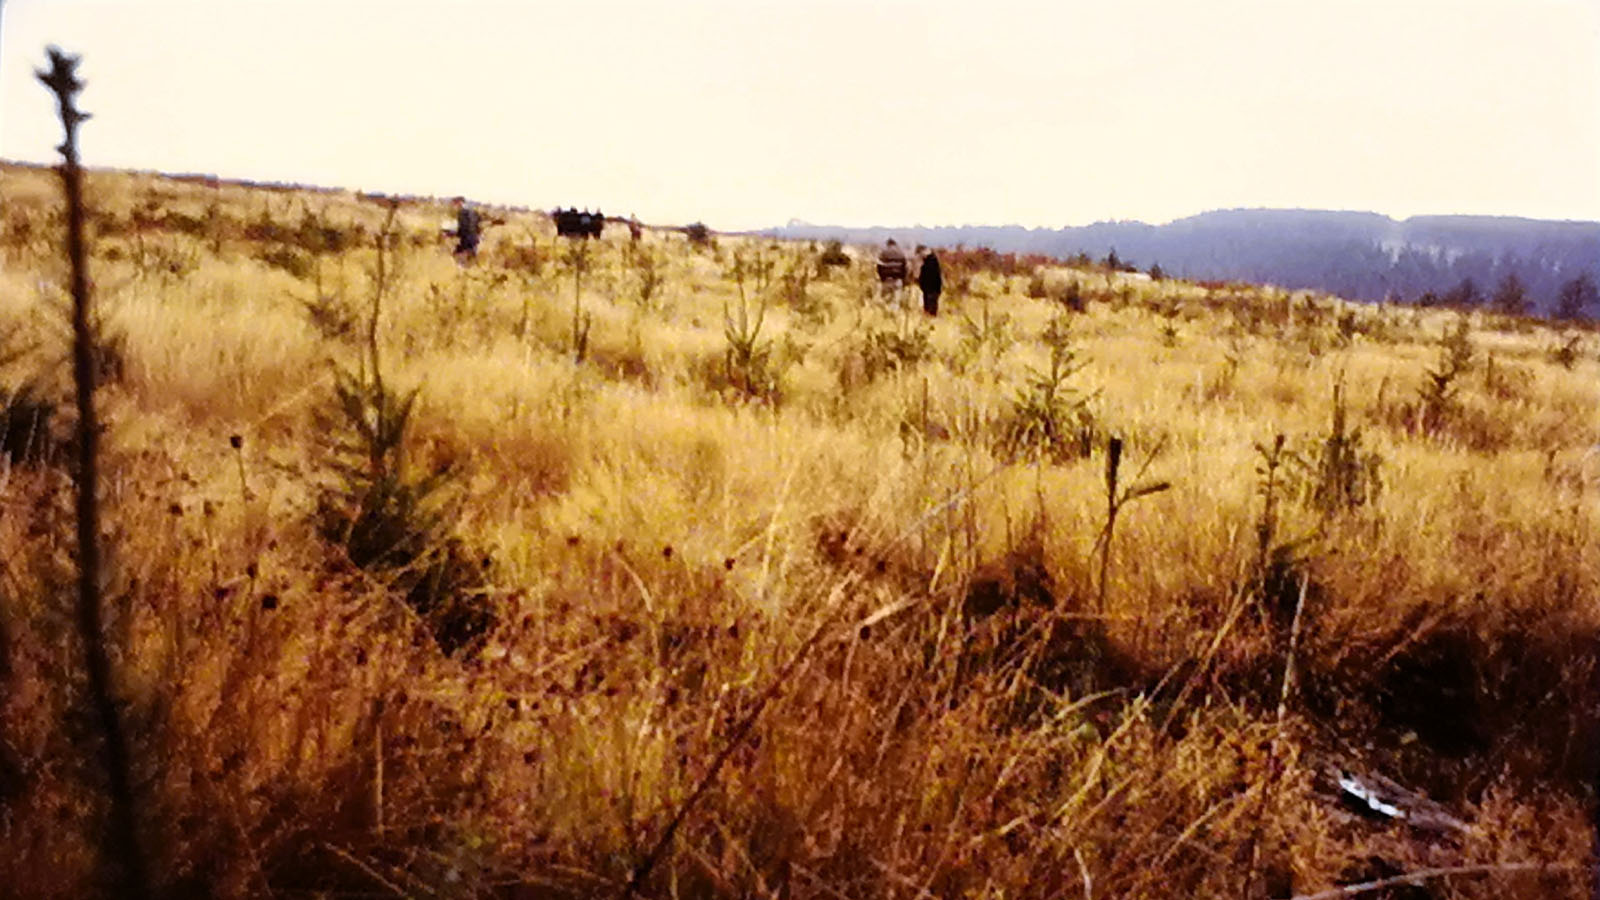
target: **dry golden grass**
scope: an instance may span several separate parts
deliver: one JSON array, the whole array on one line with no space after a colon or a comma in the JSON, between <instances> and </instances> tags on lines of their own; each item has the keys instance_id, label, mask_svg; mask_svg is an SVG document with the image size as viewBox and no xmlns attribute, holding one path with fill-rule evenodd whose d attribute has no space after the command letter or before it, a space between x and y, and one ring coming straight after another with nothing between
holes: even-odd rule
<instances>
[{"instance_id":1,"label":"dry golden grass","mask_svg":"<svg viewBox=\"0 0 1600 900\"><path fill-rule=\"evenodd\" d=\"M1405 897L1584 897L1599 729L1600 559L1595 409L1600 403L1600 340L1584 331L1568 367L1552 360L1565 335L1541 323L1470 317L1474 361L1457 379L1453 404L1421 427L1420 393L1454 313L1347 305L1333 298L1052 269L1043 300L1027 298L1028 278L980 271L934 322L871 302L870 249L786 295L783 273L814 266L817 248L724 236L699 249L671 230L608 230L580 283L587 346L575 361L571 252L543 215L505 210L473 268L458 268L438 234L448 207L418 200L400 205L376 335L384 382L419 391L404 443L407 472L448 472L436 502L458 555L482 576L464 601L493 612L493 628L446 654L391 570L361 565L319 525L319 505L342 490L333 371L361 367L386 205L347 193L286 192L102 172L91 178L95 296L117 360L103 388L112 639L136 757L144 843L167 896L619 896L634 875L648 897L1284 897L1422 868L1548 863L1558 868L1440 876ZM70 475L59 464L13 459L1 480L0 880L20 896L77 896L93 889L100 794L88 756L70 628ZM48 172L7 166L0 175L1 384L64 398L59 204ZM1064 316L1082 369L1066 382L1087 402L1090 456L1007 446L1019 392L1051 361L1045 330ZM1335 766L1384 774L1442 803L1468 827L1446 835L1360 817L1338 804L1327 772ZM1382 488L1336 510L1315 503L1316 461L1331 428L1336 384ZM1120 509L1100 584L1109 437L1126 441L1121 484L1170 483ZM725 319L741 302L734 262L743 259L745 303L766 306L754 368L729 364ZM1261 450L1279 434L1306 465L1288 464L1265 521ZM640 253L654 254L662 284L642 303ZM1088 307L1075 314L1053 299L1077 279ZM1278 707L1290 655L1297 674L1284 709ZM682 822L658 858L651 851L678 814Z\"/></svg>"}]
</instances>

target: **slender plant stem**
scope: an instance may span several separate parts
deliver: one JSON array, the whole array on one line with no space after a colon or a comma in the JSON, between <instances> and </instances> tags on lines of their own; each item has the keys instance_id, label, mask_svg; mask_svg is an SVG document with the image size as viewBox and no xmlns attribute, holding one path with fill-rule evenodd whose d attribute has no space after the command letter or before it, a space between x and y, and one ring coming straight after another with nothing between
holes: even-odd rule
<instances>
[{"instance_id":1,"label":"slender plant stem","mask_svg":"<svg viewBox=\"0 0 1600 900\"><path fill-rule=\"evenodd\" d=\"M749 712L735 726L728 740L691 793L680 806L648 853L635 868L621 895L622 899L637 896L645 881L667 851L683 821L718 778L723 767L748 736L767 705L776 697L795 670L806 658L811 650L825 634L832 623L832 616L825 616L802 645L796 650L754 702ZM847 582L841 582L834 592L836 599Z\"/></svg>"},{"instance_id":2,"label":"slender plant stem","mask_svg":"<svg viewBox=\"0 0 1600 900\"><path fill-rule=\"evenodd\" d=\"M1247 872L1243 896L1248 897L1258 869L1261 854L1260 841L1265 823L1271 820L1276 810L1276 788L1281 775L1281 758L1284 735L1284 725L1295 683L1295 664L1310 576L1302 575L1285 661L1276 714L1273 737L1268 749L1266 781L1263 785L1255 821L1249 840L1250 862Z\"/></svg>"},{"instance_id":3,"label":"slender plant stem","mask_svg":"<svg viewBox=\"0 0 1600 900\"><path fill-rule=\"evenodd\" d=\"M1107 495L1107 512L1105 525L1102 535L1101 554L1099 563L1098 582L1097 612L1104 613L1106 608L1109 563L1115 523L1120 506L1118 494L1118 482L1120 463L1123 446L1121 439L1113 437L1108 443L1106 472L1105 476Z\"/></svg>"},{"instance_id":4,"label":"slender plant stem","mask_svg":"<svg viewBox=\"0 0 1600 900\"><path fill-rule=\"evenodd\" d=\"M97 491L98 422L94 403L94 342L87 275L82 180L76 145L77 126L89 116L75 108L75 96L84 86L75 74L78 58L53 47L48 50L52 68L35 74L56 96L64 129L62 177L68 216L66 241L71 273L74 379L78 414L76 524L79 569L77 623L85 654L90 696L102 737L102 750L111 803L109 828L104 849L109 864L118 868L118 895L136 898L149 897L148 878L137 841L136 816L130 774L130 755L113 694L108 654L104 643L100 583L99 513Z\"/></svg>"}]
</instances>

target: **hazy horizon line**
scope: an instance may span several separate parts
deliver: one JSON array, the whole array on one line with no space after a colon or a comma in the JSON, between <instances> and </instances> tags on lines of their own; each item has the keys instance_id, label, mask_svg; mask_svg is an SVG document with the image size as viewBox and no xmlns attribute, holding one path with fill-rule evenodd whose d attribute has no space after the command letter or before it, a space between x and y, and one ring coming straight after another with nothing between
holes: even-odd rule
<instances>
[{"instance_id":1,"label":"hazy horizon line","mask_svg":"<svg viewBox=\"0 0 1600 900\"><path fill-rule=\"evenodd\" d=\"M1415 219L1441 218L1492 219L1558 224L1600 225L1600 219L1546 218L1521 214L1445 212L1417 213L1401 216L1373 209L1290 206L1239 205L1213 207L1162 220L1127 217L1097 219L1081 224L1031 224L1020 222L951 222L935 224L854 224L815 221L792 215L786 221L743 228L718 228L710 223L703 223L720 233L738 235L762 234L776 229L803 227L859 230L993 228L1018 228L1029 231L1057 231L1101 225L1144 225L1159 227L1208 214L1227 212L1297 212L1372 215L1400 224ZM85 165L85 171L137 175L149 175L177 179L210 179L237 186L289 188L322 192L348 192L378 196L398 196L447 202L457 194L389 190L197 171L170 171L156 168ZM31 168L53 168L60 163L0 156L0 164ZM544 211L544 207L522 202L491 200L475 203L532 211ZM691 223L673 223L680 227Z\"/></svg>"}]
</instances>

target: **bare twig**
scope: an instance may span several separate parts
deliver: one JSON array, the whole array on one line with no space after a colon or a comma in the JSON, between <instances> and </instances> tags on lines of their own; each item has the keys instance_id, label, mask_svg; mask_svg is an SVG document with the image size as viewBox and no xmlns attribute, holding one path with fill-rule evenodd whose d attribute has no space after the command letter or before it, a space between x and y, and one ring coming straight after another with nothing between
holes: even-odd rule
<instances>
[{"instance_id":1,"label":"bare twig","mask_svg":"<svg viewBox=\"0 0 1600 900\"><path fill-rule=\"evenodd\" d=\"M367 360L372 367L374 383L381 393L382 383L379 354L378 334L382 300L390 288L394 275L389 257L389 251L394 241L396 232L394 228L399 206L399 201L391 198L388 203L388 210L381 229L375 239L377 256L373 275L374 283L366 337Z\"/></svg>"},{"instance_id":2,"label":"bare twig","mask_svg":"<svg viewBox=\"0 0 1600 900\"><path fill-rule=\"evenodd\" d=\"M78 596L78 627L86 658L90 694L100 728L111 803L111 813L105 851L109 863L120 869L121 894L138 899L149 896L148 879L137 838L135 806L131 787L129 753L113 694L108 656L103 637L101 600L97 460L98 424L94 404L94 340L86 266L85 219L77 144L77 126L90 117L76 108L75 97L84 86L75 73L79 58L52 47L48 49L51 71L36 71L37 78L55 94L66 137L59 148L64 160L61 171L68 215L67 250L71 272L74 376L78 417L76 517L79 573Z\"/></svg>"},{"instance_id":3,"label":"bare twig","mask_svg":"<svg viewBox=\"0 0 1600 900\"><path fill-rule=\"evenodd\" d=\"M1093 900L1093 881L1079 847L1073 847L1073 857L1078 866L1083 888L1084 900Z\"/></svg>"},{"instance_id":4,"label":"bare twig","mask_svg":"<svg viewBox=\"0 0 1600 900\"><path fill-rule=\"evenodd\" d=\"M1302 629L1304 607L1309 586L1309 576L1303 573L1292 622L1289 647L1287 651L1278 707L1276 711L1276 733L1274 745L1281 739L1283 727L1290 699L1294 691L1296 674L1295 667L1297 649Z\"/></svg>"},{"instance_id":5,"label":"bare twig","mask_svg":"<svg viewBox=\"0 0 1600 900\"><path fill-rule=\"evenodd\" d=\"M380 696L374 701L373 712L373 744L372 749L374 772L371 787L371 794L374 834L381 838L385 830L384 803L385 755L383 728L383 720L386 706L384 697Z\"/></svg>"},{"instance_id":6,"label":"bare twig","mask_svg":"<svg viewBox=\"0 0 1600 900\"><path fill-rule=\"evenodd\" d=\"M581 288L583 277L591 267L592 261L587 240L580 240L570 244L565 259L573 275L574 281L574 296L572 326L572 346L576 364L582 364L586 357L589 336L592 318L583 312L581 300Z\"/></svg>"},{"instance_id":7,"label":"bare twig","mask_svg":"<svg viewBox=\"0 0 1600 900\"><path fill-rule=\"evenodd\" d=\"M1422 869L1392 877L1335 888L1311 894L1297 894L1290 900L1340 900L1400 885L1415 885L1427 879L1466 875L1496 874L1510 872L1554 872L1578 870L1584 866L1574 863L1529 863L1492 864Z\"/></svg>"},{"instance_id":8,"label":"bare twig","mask_svg":"<svg viewBox=\"0 0 1600 900\"><path fill-rule=\"evenodd\" d=\"M398 897L408 897L410 894L367 863L348 850L332 843L323 843L324 848L357 868L379 885Z\"/></svg>"},{"instance_id":9,"label":"bare twig","mask_svg":"<svg viewBox=\"0 0 1600 900\"><path fill-rule=\"evenodd\" d=\"M1284 667L1273 737L1268 749L1266 781L1263 785L1258 814L1250 836L1250 865L1247 871L1244 896L1250 896L1250 890L1260 859L1260 839L1264 824L1272 817L1276 795L1276 786L1280 776L1281 759L1284 725L1290 698L1294 688L1296 651L1300 636L1309 581L1309 575L1302 575Z\"/></svg>"}]
</instances>

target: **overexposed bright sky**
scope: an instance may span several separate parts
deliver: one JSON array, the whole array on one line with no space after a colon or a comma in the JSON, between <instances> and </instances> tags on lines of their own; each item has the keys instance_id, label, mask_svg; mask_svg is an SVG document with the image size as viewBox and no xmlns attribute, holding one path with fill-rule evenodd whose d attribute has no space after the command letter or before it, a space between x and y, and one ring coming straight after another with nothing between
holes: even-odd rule
<instances>
[{"instance_id":1,"label":"overexposed bright sky","mask_svg":"<svg viewBox=\"0 0 1600 900\"><path fill-rule=\"evenodd\" d=\"M1273 206L1374 210L1392 215L1469 213L1600 220L1600 0L1061 0L1057 2L765 2L761 0L501 0L4 0L0 23L0 158L50 161L61 134L47 93L32 77L51 42L82 56L85 163L480 199L542 207L577 204L666 224L702 220L721 230L780 224L792 218L833 224L1080 224L1113 218L1160 222L1214 208Z\"/></svg>"}]
</instances>

